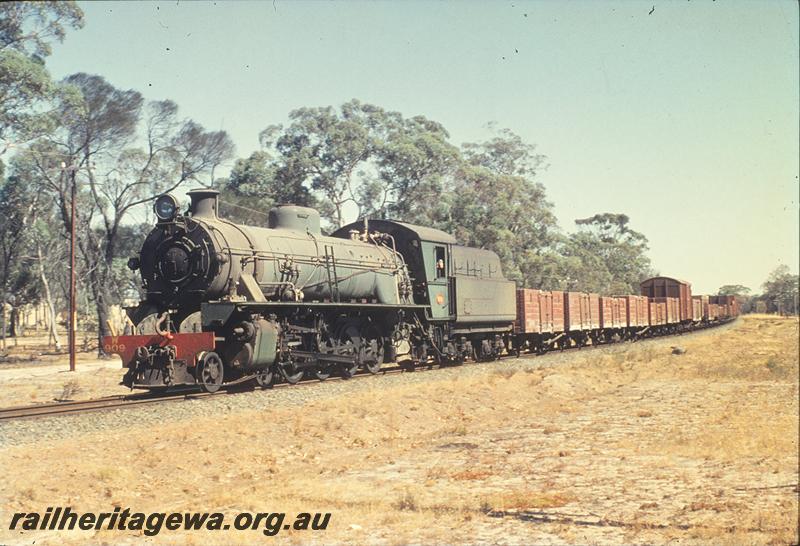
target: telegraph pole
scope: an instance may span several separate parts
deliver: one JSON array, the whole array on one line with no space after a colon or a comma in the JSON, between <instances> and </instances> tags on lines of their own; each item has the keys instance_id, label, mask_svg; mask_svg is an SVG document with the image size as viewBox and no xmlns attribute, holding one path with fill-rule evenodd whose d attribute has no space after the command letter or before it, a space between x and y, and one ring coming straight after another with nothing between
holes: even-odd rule
<instances>
[{"instance_id":1,"label":"telegraph pole","mask_svg":"<svg viewBox=\"0 0 800 546\"><path fill-rule=\"evenodd\" d=\"M69 174L70 186L70 270L69 297L68 338L70 371L76 371L76 334L75 330L76 326L76 274L75 270L76 258L76 190L75 165L71 165L68 167L62 162L62 168L65 168Z\"/></svg>"},{"instance_id":2,"label":"telegraph pole","mask_svg":"<svg viewBox=\"0 0 800 546\"><path fill-rule=\"evenodd\" d=\"M76 367L76 331L75 333L77 315L76 308L76 218L76 188L75 169L73 165L70 171L71 185L71 245L70 258L71 262L70 271L70 326L69 330L70 334L70 371L75 371Z\"/></svg>"}]
</instances>

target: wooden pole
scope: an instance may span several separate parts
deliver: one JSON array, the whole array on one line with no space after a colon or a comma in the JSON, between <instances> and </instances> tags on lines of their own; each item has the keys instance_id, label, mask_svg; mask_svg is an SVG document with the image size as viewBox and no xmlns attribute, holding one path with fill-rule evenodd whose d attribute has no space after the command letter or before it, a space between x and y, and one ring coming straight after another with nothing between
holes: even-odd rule
<instances>
[{"instance_id":1,"label":"wooden pole","mask_svg":"<svg viewBox=\"0 0 800 546\"><path fill-rule=\"evenodd\" d=\"M76 192L75 170L74 166L70 166L69 169L71 184L71 212L70 210L71 224L70 267L70 298L68 328L69 336L69 355L70 371L76 371L76 334L75 330L76 326L76 274L75 270L76 260Z\"/></svg>"}]
</instances>

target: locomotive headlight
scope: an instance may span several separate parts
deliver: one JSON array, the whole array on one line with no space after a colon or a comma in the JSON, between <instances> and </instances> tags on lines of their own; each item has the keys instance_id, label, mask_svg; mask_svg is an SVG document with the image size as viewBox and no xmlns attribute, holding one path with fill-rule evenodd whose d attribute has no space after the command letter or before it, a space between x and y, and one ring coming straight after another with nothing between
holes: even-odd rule
<instances>
[{"instance_id":1,"label":"locomotive headlight","mask_svg":"<svg viewBox=\"0 0 800 546\"><path fill-rule=\"evenodd\" d=\"M178 205L176 198L170 194L164 194L156 199L154 206L154 211L159 220L164 221L172 220L177 215Z\"/></svg>"}]
</instances>

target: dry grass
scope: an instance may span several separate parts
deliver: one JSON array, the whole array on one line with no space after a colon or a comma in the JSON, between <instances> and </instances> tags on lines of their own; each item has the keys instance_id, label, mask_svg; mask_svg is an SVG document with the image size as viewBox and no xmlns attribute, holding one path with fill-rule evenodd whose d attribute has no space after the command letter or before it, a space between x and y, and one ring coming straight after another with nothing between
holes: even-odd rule
<instances>
[{"instance_id":1,"label":"dry grass","mask_svg":"<svg viewBox=\"0 0 800 546\"><path fill-rule=\"evenodd\" d=\"M748 317L726 332L708 332L679 340L688 353L672 356L668 340L575 354L565 366L522 372L503 367L475 376L453 380L432 374L427 385L405 385L310 403L301 410L277 408L269 413L244 413L166 424L154 430L135 430L0 451L0 463L8 478L2 493L2 514L68 503L78 510L107 510L119 505L145 511L184 510L333 512L331 526L323 535L285 532L272 539L290 544L303 541L398 544L412 542L486 542L537 543L565 541L579 543L664 542L781 544L796 542L797 496L790 488L753 489L797 483L797 321ZM258 540L242 532L160 535L163 540L224 544ZM73 536L25 535L38 543L121 541L128 538L109 532ZM487 516L487 512L533 511L551 514L552 520L536 522ZM0 543L16 537L0 530Z\"/></svg>"},{"instance_id":2,"label":"dry grass","mask_svg":"<svg viewBox=\"0 0 800 546\"><path fill-rule=\"evenodd\" d=\"M56 366L48 363L46 373L32 378L30 372L41 373L39 366L25 367L6 367L0 364L0 407L6 407L71 399L74 400L94 398L117 394L126 394L130 392L128 388L119 384L123 373L119 360L96 360L89 362L78 362L77 372L69 372L67 363Z\"/></svg>"},{"instance_id":3,"label":"dry grass","mask_svg":"<svg viewBox=\"0 0 800 546\"><path fill-rule=\"evenodd\" d=\"M576 500L575 498L563 493L549 493L524 489L507 491L486 498L483 502L483 506L488 506L494 511L523 510L533 510L547 508L556 508L564 506Z\"/></svg>"}]
</instances>

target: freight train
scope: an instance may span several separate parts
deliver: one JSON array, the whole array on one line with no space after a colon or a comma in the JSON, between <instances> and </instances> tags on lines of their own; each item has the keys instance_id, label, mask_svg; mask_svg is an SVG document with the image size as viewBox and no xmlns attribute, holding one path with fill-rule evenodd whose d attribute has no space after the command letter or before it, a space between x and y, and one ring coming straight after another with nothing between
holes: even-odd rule
<instances>
[{"instance_id":1,"label":"freight train","mask_svg":"<svg viewBox=\"0 0 800 546\"><path fill-rule=\"evenodd\" d=\"M105 352L120 354L126 371L122 383L132 388L156 389L195 384L212 393L227 385L253 381L265 388L278 380L294 384L306 376L323 380L333 374L347 378L361 370L376 374L387 361L410 369L431 362L456 365L468 360L493 360L508 353L537 352L687 330L736 317L738 310L734 298L692 296L690 284L661 276L642 282L642 295L602 296L587 293L519 289L503 275L499 257L491 251L459 245L451 235L436 229L389 220L365 220L347 225L325 237L317 210L286 204L269 210L268 227L244 226L220 217L218 192L209 188L189 191L190 205L182 215L175 197L163 194L154 201L157 223L144 242L139 256L129 259L128 267L141 273L144 299L128 312L129 324L124 334L104 337Z\"/></svg>"}]
</instances>

